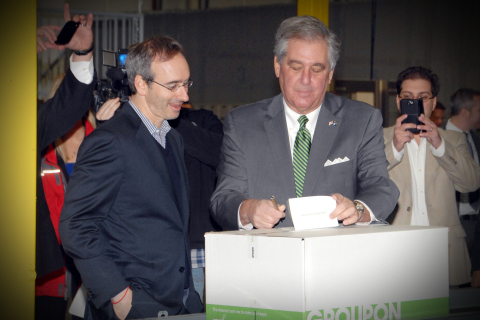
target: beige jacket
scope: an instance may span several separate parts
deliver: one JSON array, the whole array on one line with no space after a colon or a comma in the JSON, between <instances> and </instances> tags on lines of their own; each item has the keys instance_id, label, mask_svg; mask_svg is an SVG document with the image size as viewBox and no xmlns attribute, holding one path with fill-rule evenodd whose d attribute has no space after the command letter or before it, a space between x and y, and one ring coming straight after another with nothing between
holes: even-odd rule
<instances>
[{"instance_id":1,"label":"beige jacket","mask_svg":"<svg viewBox=\"0 0 480 320\"><path fill-rule=\"evenodd\" d=\"M465 241L465 233L460 222L455 197L455 191L464 192L474 191L480 187L480 168L474 161L470 155L467 143L464 135L458 132L444 130L439 128L439 133L445 142L445 154L441 157L436 157L431 153L428 142L425 173L426 202L430 226L441 226L449 228L449 285L457 285L469 282L471 279L470 275L471 265ZM385 152L389 163L388 168L390 178L395 182L400 192L396 214L393 225L410 225L412 213L412 195L410 163L406 148L401 162L397 161L394 156L392 143L394 127L384 128Z\"/></svg>"}]
</instances>

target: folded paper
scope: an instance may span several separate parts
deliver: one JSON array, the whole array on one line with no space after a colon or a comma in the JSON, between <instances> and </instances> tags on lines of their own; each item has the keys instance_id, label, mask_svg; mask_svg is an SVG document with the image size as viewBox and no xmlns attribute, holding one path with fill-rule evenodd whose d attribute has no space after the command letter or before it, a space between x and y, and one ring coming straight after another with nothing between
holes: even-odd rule
<instances>
[{"instance_id":1,"label":"folded paper","mask_svg":"<svg viewBox=\"0 0 480 320\"><path fill-rule=\"evenodd\" d=\"M330 219L329 215L336 207L336 201L330 196L312 196L310 197L292 198L288 200L288 204L295 230L300 230L321 228L334 227L338 226L338 218Z\"/></svg>"}]
</instances>

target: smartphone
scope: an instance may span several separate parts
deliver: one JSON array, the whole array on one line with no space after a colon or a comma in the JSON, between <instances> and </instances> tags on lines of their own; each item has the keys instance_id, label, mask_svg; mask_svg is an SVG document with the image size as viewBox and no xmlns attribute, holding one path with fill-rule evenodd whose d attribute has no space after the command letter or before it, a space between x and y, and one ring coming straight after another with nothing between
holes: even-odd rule
<instances>
[{"instance_id":1,"label":"smartphone","mask_svg":"<svg viewBox=\"0 0 480 320\"><path fill-rule=\"evenodd\" d=\"M425 124L418 119L421 114L424 113L423 101L420 97L420 99L403 99L400 101L401 113L402 115L406 114L408 115L406 119L401 122L403 123L412 123L417 125L421 125ZM406 129L415 134L420 133L420 130L416 128Z\"/></svg>"},{"instance_id":2,"label":"smartphone","mask_svg":"<svg viewBox=\"0 0 480 320\"><path fill-rule=\"evenodd\" d=\"M66 22L59 34L58 33L57 40L54 42L58 45L65 45L69 43L76 31L80 23L72 20Z\"/></svg>"}]
</instances>

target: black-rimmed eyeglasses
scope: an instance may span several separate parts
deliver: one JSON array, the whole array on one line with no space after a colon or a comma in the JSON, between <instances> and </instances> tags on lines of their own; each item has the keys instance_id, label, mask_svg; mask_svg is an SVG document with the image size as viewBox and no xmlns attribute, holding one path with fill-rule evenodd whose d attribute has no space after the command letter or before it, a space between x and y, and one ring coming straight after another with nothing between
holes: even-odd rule
<instances>
[{"instance_id":1,"label":"black-rimmed eyeglasses","mask_svg":"<svg viewBox=\"0 0 480 320\"><path fill-rule=\"evenodd\" d=\"M421 99L425 102L434 98L434 97L427 94L422 94L422 95L418 97L414 97L413 95L408 93L404 93L399 96L401 100L402 99Z\"/></svg>"},{"instance_id":2,"label":"black-rimmed eyeglasses","mask_svg":"<svg viewBox=\"0 0 480 320\"><path fill-rule=\"evenodd\" d=\"M180 87L183 87L188 90L188 88L192 86L193 84L193 80L188 80L183 83L176 83L168 85L164 85L152 79L147 80L150 82L153 82L173 92L177 91Z\"/></svg>"}]
</instances>

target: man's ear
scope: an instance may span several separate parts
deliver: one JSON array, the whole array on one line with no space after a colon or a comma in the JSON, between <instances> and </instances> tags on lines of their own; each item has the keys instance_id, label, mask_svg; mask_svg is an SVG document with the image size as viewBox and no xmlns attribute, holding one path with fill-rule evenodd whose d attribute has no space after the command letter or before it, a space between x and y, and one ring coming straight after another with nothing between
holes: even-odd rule
<instances>
[{"instance_id":1,"label":"man's ear","mask_svg":"<svg viewBox=\"0 0 480 320\"><path fill-rule=\"evenodd\" d=\"M144 80L142 76L136 74L134 82L137 93L142 96L145 96L148 89L147 90L148 85L147 81Z\"/></svg>"},{"instance_id":2,"label":"man's ear","mask_svg":"<svg viewBox=\"0 0 480 320\"><path fill-rule=\"evenodd\" d=\"M277 79L280 75L280 70L281 66L277 58L277 56L275 56L274 59L274 68Z\"/></svg>"},{"instance_id":3,"label":"man's ear","mask_svg":"<svg viewBox=\"0 0 480 320\"><path fill-rule=\"evenodd\" d=\"M334 68L333 70L329 71L328 84L330 84L333 77L334 72Z\"/></svg>"},{"instance_id":4,"label":"man's ear","mask_svg":"<svg viewBox=\"0 0 480 320\"><path fill-rule=\"evenodd\" d=\"M466 108L462 108L460 111L459 116L460 114L463 118L467 119L469 118L471 114L470 110Z\"/></svg>"}]
</instances>

